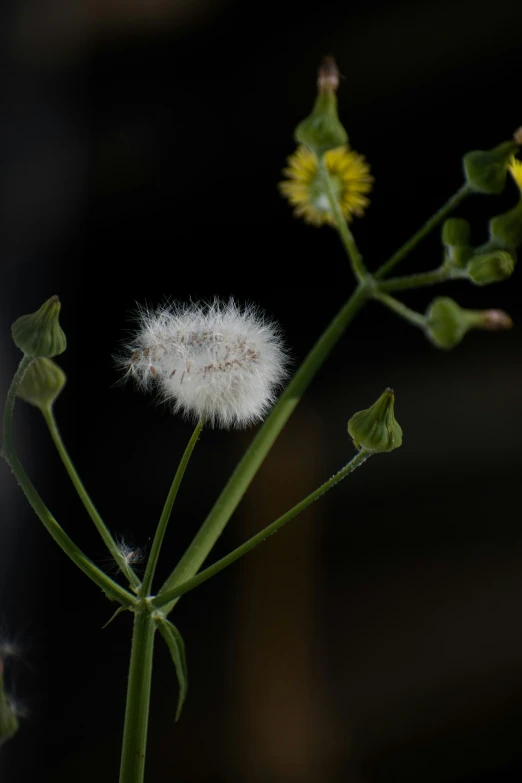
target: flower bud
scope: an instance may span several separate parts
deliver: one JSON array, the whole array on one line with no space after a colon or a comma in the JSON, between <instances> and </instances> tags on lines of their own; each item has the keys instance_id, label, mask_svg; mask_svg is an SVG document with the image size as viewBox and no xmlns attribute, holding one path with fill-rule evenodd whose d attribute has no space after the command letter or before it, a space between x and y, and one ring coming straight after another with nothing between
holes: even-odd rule
<instances>
[{"instance_id":1,"label":"flower bud","mask_svg":"<svg viewBox=\"0 0 522 783\"><path fill-rule=\"evenodd\" d=\"M477 285L482 286L496 282L500 282L510 277L514 270L515 260L511 254L505 251L497 250L494 252L473 256L466 269L470 279Z\"/></svg>"},{"instance_id":2,"label":"flower bud","mask_svg":"<svg viewBox=\"0 0 522 783\"><path fill-rule=\"evenodd\" d=\"M466 220L459 218L449 218L444 223L442 229L442 242L446 249L446 260L453 266L463 268L473 252L470 246L470 224Z\"/></svg>"},{"instance_id":3,"label":"flower bud","mask_svg":"<svg viewBox=\"0 0 522 783\"><path fill-rule=\"evenodd\" d=\"M515 207L505 213L497 216L492 219L489 224L491 238L499 242L502 246L514 249L522 244L522 198Z\"/></svg>"},{"instance_id":4,"label":"flower bud","mask_svg":"<svg viewBox=\"0 0 522 783\"><path fill-rule=\"evenodd\" d=\"M473 151L466 154L463 159L465 175L468 183L474 191L492 194L500 194L504 188L508 166L513 155L518 149L517 143L513 141L507 141L488 151Z\"/></svg>"},{"instance_id":5,"label":"flower bud","mask_svg":"<svg viewBox=\"0 0 522 783\"><path fill-rule=\"evenodd\" d=\"M33 358L44 357L50 358L64 352L66 348L66 337L58 322L61 305L57 296L53 296L44 303L39 310L34 313L22 316L15 321L12 326L12 336L15 343L25 354Z\"/></svg>"},{"instance_id":6,"label":"flower bud","mask_svg":"<svg viewBox=\"0 0 522 783\"><path fill-rule=\"evenodd\" d=\"M426 313L426 321L425 330L427 336L433 344L442 349L451 349L460 343L467 332L475 328L493 331L508 329L512 327L512 320L507 314L499 310L468 310L461 308L453 299L446 297L438 297L431 303Z\"/></svg>"},{"instance_id":7,"label":"flower bud","mask_svg":"<svg viewBox=\"0 0 522 783\"><path fill-rule=\"evenodd\" d=\"M359 450L363 449L372 453L389 452L402 445L402 430L394 416L394 391L388 387L375 404L368 409L355 413L348 422L348 431L352 438L355 446Z\"/></svg>"},{"instance_id":8,"label":"flower bud","mask_svg":"<svg viewBox=\"0 0 522 783\"><path fill-rule=\"evenodd\" d=\"M3 677L3 664L0 658L0 745L5 741L13 737L16 733L19 727L18 720L15 711L9 702L5 693Z\"/></svg>"},{"instance_id":9,"label":"flower bud","mask_svg":"<svg viewBox=\"0 0 522 783\"><path fill-rule=\"evenodd\" d=\"M327 150L338 148L348 143L348 136L338 117L336 92L339 84L339 71L333 58L326 58L318 73L318 94L311 114L297 126L294 135L295 140L309 148L318 156L324 154Z\"/></svg>"},{"instance_id":10,"label":"flower bud","mask_svg":"<svg viewBox=\"0 0 522 783\"><path fill-rule=\"evenodd\" d=\"M17 389L16 395L23 400L43 410L51 407L66 383L66 374L51 359L43 358L37 358L31 363Z\"/></svg>"}]
</instances>

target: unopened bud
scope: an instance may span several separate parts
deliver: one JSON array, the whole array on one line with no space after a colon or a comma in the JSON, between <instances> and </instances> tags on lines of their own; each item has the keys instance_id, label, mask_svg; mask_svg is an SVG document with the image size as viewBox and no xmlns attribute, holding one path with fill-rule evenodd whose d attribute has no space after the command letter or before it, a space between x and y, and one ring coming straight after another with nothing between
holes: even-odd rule
<instances>
[{"instance_id":1,"label":"unopened bud","mask_svg":"<svg viewBox=\"0 0 522 783\"><path fill-rule=\"evenodd\" d=\"M463 159L465 175L468 183L474 191L492 194L500 194L504 188L508 166L513 155L518 149L517 143L513 141L507 141L488 151L473 151L466 154Z\"/></svg>"},{"instance_id":2,"label":"unopened bud","mask_svg":"<svg viewBox=\"0 0 522 783\"><path fill-rule=\"evenodd\" d=\"M472 329L499 330L509 329L512 325L511 318L501 310L469 310L462 308L453 300L447 297L438 297L431 303L426 313L426 324L425 328L426 334L433 344L442 349L451 349L460 343L468 331Z\"/></svg>"},{"instance_id":3,"label":"unopened bud","mask_svg":"<svg viewBox=\"0 0 522 783\"><path fill-rule=\"evenodd\" d=\"M18 730L19 726L17 717L14 709L10 703L5 693L3 675L3 664L0 658L0 745L7 740L13 737Z\"/></svg>"},{"instance_id":4,"label":"unopened bud","mask_svg":"<svg viewBox=\"0 0 522 783\"><path fill-rule=\"evenodd\" d=\"M506 247L514 249L522 244L522 198L515 207L505 213L497 216L492 219L489 224L491 238Z\"/></svg>"},{"instance_id":5,"label":"unopened bud","mask_svg":"<svg viewBox=\"0 0 522 783\"><path fill-rule=\"evenodd\" d=\"M348 423L348 431L352 438L357 449L363 449L373 453L390 452L402 445L402 430L394 415L394 391L388 387L375 404L368 409L359 412L353 415Z\"/></svg>"},{"instance_id":6,"label":"unopened bud","mask_svg":"<svg viewBox=\"0 0 522 783\"><path fill-rule=\"evenodd\" d=\"M515 131L513 135L513 139L518 145L522 145L522 126Z\"/></svg>"},{"instance_id":7,"label":"unopened bud","mask_svg":"<svg viewBox=\"0 0 522 783\"><path fill-rule=\"evenodd\" d=\"M466 220L459 218L449 218L444 223L442 229L442 242L446 249L446 260L456 267L463 268L473 252L470 246L470 224Z\"/></svg>"},{"instance_id":8,"label":"unopened bud","mask_svg":"<svg viewBox=\"0 0 522 783\"><path fill-rule=\"evenodd\" d=\"M23 400L43 410L51 407L66 383L66 374L51 359L43 358L38 358L31 363L17 388L16 395Z\"/></svg>"},{"instance_id":9,"label":"unopened bud","mask_svg":"<svg viewBox=\"0 0 522 783\"><path fill-rule=\"evenodd\" d=\"M15 321L12 326L12 336L15 343L26 355L35 358L43 357L51 358L64 352L66 348L66 337L59 324L59 314L61 307L58 297L54 296L49 299L34 313L22 316Z\"/></svg>"},{"instance_id":10,"label":"unopened bud","mask_svg":"<svg viewBox=\"0 0 522 783\"><path fill-rule=\"evenodd\" d=\"M505 251L499 250L490 253L473 256L466 269L470 279L477 285L482 286L496 282L500 282L510 277L514 270L515 264L515 260L511 254Z\"/></svg>"},{"instance_id":11,"label":"unopened bud","mask_svg":"<svg viewBox=\"0 0 522 783\"><path fill-rule=\"evenodd\" d=\"M319 70L318 79L318 94L311 114L297 126L294 135L295 140L309 148L318 156L324 154L327 150L338 148L348 143L348 136L338 117L336 92L339 84L339 71L333 58L328 57Z\"/></svg>"}]
</instances>

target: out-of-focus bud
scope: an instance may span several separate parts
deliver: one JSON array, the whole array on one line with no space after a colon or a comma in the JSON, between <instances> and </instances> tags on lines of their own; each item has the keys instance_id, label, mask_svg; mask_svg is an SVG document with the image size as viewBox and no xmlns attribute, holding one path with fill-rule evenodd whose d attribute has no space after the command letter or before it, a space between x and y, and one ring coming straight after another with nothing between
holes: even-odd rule
<instances>
[{"instance_id":1,"label":"out-of-focus bud","mask_svg":"<svg viewBox=\"0 0 522 783\"><path fill-rule=\"evenodd\" d=\"M455 267L463 268L473 252L470 243L470 224L466 220L459 218L449 218L444 223L442 229L442 242L446 250L446 261Z\"/></svg>"},{"instance_id":2,"label":"out-of-focus bud","mask_svg":"<svg viewBox=\"0 0 522 783\"><path fill-rule=\"evenodd\" d=\"M339 71L333 58L327 57L320 68L318 75L318 94L311 114L297 126L294 135L295 140L309 148L318 156L323 155L328 150L340 147L348 143L348 135L340 121L338 116L336 92L339 84Z\"/></svg>"},{"instance_id":3,"label":"out-of-focus bud","mask_svg":"<svg viewBox=\"0 0 522 783\"><path fill-rule=\"evenodd\" d=\"M43 358L38 358L31 363L17 388L16 395L23 400L43 410L51 407L66 383L66 374L51 359Z\"/></svg>"},{"instance_id":4,"label":"out-of-focus bud","mask_svg":"<svg viewBox=\"0 0 522 783\"><path fill-rule=\"evenodd\" d=\"M473 151L466 154L463 159L464 169L467 181L470 186L474 191L497 195L503 191L505 184L507 171L511 158L518 149L518 144L514 141L507 141L488 151Z\"/></svg>"},{"instance_id":5,"label":"out-of-focus bud","mask_svg":"<svg viewBox=\"0 0 522 783\"><path fill-rule=\"evenodd\" d=\"M515 258L509 253L498 249L497 251L485 254L476 255L472 257L466 269L470 279L477 285L482 286L496 282L500 282L510 277L514 270L515 264Z\"/></svg>"},{"instance_id":6,"label":"out-of-focus bud","mask_svg":"<svg viewBox=\"0 0 522 783\"><path fill-rule=\"evenodd\" d=\"M352 416L348 423L348 431L357 449L363 449L373 453L390 452L402 445L402 430L394 415L394 391L388 387L378 400L369 409L358 412Z\"/></svg>"},{"instance_id":7,"label":"out-of-focus bud","mask_svg":"<svg viewBox=\"0 0 522 783\"><path fill-rule=\"evenodd\" d=\"M15 735L19 727L17 716L5 693L3 675L3 663L0 658L0 745Z\"/></svg>"},{"instance_id":8,"label":"out-of-focus bud","mask_svg":"<svg viewBox=\"0 0 522 783\"><path fill-rule=\"evenodd\" d=\"M451 349L460 343L468 331L472 329L503 330L511 328L512 320L507 314L499 310L469 310L461 308L455 301L447 297L438 297L430 305L426 313L426 320L425 331L427 336L433 344L442 349Z\"/></svg>"},{"instance_id":9,"label":"out-of-focus bud","mask_svg":"<svg viewBox=\"0 0 522 783\"><path fill-rule=\"evenodd\" d=\"M493 240L505 247L514 249L522 244L522 198L515 207L504 213L493 218L489 223L490 235Z\"/></svg>"},{"instance_id":10,"label":"out-of-focus bud","mask_svg":"<svg viewBox=\"0 0 522 783\"><path fill-rule=\"evenodd\" d=\"M15 343L26 355L35 358L51 358L64 352L66 348L66 337L58 322L61 305L57 296L52 296L34 313L22 316L15 321L12 326L12 336Z\"/></svg>"}]
</instances>

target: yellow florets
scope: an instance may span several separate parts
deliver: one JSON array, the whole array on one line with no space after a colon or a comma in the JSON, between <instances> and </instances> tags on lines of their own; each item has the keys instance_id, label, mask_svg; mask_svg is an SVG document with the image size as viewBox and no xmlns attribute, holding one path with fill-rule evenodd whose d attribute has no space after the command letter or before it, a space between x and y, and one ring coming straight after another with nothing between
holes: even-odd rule
<instances>
[{"instance_id":1,"label":"yellow florets","mask_svg":"<svg viewBox=\"0 0 522 783\"><path fill-rule=\"evenodd\" d=\"M509 166L509 170L513 178L522 193L522 162L514 157L513 157Z\"/></svg>"},{"instance_id":2,"label":"yellow florets","mask_svg":"<svg viewBox=\"0 0 522 783\"><path fill-rule=\"evenodd\" d=\"M327 196L319 176L316 156L304 146L300 146L288 159L288 167L284 169L283 173L287 179L279 184L280 191L295 208L294 215L304 218L307 223L317 226L326 224L335 225L335 221L330 208ZM363 156L352 150L347 145L325 152L325 163L337 197L341 211L346 220L350 222L354 216L362 216L370 201L365 194L369 193L372 186L373 178L370 174L370 169Z\"/></svg>"}]
</instances>

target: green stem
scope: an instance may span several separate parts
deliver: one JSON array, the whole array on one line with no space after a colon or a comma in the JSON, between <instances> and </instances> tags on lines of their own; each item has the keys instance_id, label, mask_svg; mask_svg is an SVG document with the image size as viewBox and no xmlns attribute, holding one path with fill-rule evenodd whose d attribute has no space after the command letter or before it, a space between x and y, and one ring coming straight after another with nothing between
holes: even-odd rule
<instances>
[{"instance_id":1,"label":"green stem","mask_svg":"<svg viewBox=\"0 0 522 783\"><path fill-rule=\"evenodd\" d=\"M341 211L337 197L325 162L324 155L318 159L318 170L323 182L330 207L332 211L341 240L349 257L352 270L358 282L362 282L366 278L368 274L361 255L359 251L352 233Z\"/></svg>"},{"instance_id":2,"label":"green stem","mask_svg":"<svg viewBox=\"0 0 522 783\"><path fill-rule=\"evenodd\" d=\"M161 548L163 540L174 503L182 480L193 450L201 433L204 422L202 417L198 422L177 469L157 527L147 564L140 592L142 596L147 596L150 591Z\"/></svg>"},{"instance_id":3,"label":"green stem","mask_svg":"<svg viewBox=\"0 0 522 783\"><path fill-rule=\"evenodd\" d=\"M119 782L124 783L143 783L144 777L147 736L148 729L155 623L150 613L143 606L140 611L135 611L128 682L123 740Z\"/></svg>"},{"instance_id":4,"label":"green stem","mask_svg":"<svg viewBox=\"0 0 522 783\"><path fill-rule=\"evenodd\" d=\"M137 599L130 593L108 576L91 561L74 543L55 519L43 501L16 456L12 453L6 460L10 467L27 499L44 526L56 542L69 558L96 584L111 598L120 602L123 606L130 607L136 604Z\"/></svg>"},{"instance_id":5,"label":"green stem","mask_svg":"<svg viewBox=\"0 0 522 783\"><path fill-rule=\"evenodd\" d=\"M384 277L415 248L417 244L443 220L465 197L471 193L470 186L466 183L435 213L431 216L425 224L401 247L380 267L374 275L375 279L380 279Z\"/></svg>"},{"instance_id":6,"label":"green stem","mask_svg":"<svg viewBox=\"0 0 522 783\"><path fill-rule=\"evenodd\" d=\"M91 500L81 480L76 471L60 435L51 406L41 409L45 421L63 464L76 490L79 497L97 530L119 568L125 575L135 590L139 589L140 581L119 549L110 532L104 523Z\"/></svg>"},{"instance_id":7,"label":"green stem","mask_svg":"<svg viewBox=\"0 0 522 783\"><path fill-rule=\"evenodd\" d=\"M111 598L117 600L124 606L129 607L136 603L136 599L126 590L109 577L91 561L86 556L69 537L50 512L32 483L14 452L12 430L12 422L17 389L25 373L32 362L32 358L24 355L14 376L7 395L3 421L3 448L2 455L10 467L21 488L33 509L57 544L80 569Z\"/></svg>"},{"instance_id":8,"label":"green stem","mask_svg":"<svg viewBox=\"0 0 522 783\"><path fill-rule=\"evenodd\" d=\"M393 292L424 287L447 281L453 277L450 273L447 267L443 265L437 269L427 272L397 277L379 282L378 289L383 292Z\"/></svg>"},{"instance_id":9,"label":"green stem","mask_svg":"<svg viewBox=\"0 0 522 783\"><path fill-rule=\"evenodd\" d=\"M365 284L360 284L321 336L306 358L259 431L220 495L210 513L180 561L163 586L159 594L180 584L195 575L213 547L240 501L267 454L317 372L342 335L347 326L366 302L370 294L369 289Z\"/></svg>"},{"instance_id":10,"label":"green stem","mask_svg":"<svg viewBox=\"0 0 522 783\"><path fill-rule=\"evenodd\" d=\"M420 328L424 328L426 321L426 316L411 309L398 300L382 292L377 291L373 294L373 298L379 301L393 311L410 323Z\"/></svg>"},{"instance_id":11,"label":"green stem","mask_svg":"<svg viewBox=\"0 0 522 783\"><path fill-rule=\"evenodd\" d=\"M14 454L12 430L12 421L17 389L27 370L34 360L25 354L22 358L9 388L4 409L3 422L3 435L2 454L7 460Z\"/></svg>"},{"instance_id":12,"label":"green stem","mask_svg":"<svg viewBox=\"0 0 522 783\"><path fill-rule=\"evenodd\" d=\"M361 450L348 464L322 485L287 512L250 539L214 564L185 582L153 598L150 603L154 608L159 609L185 593L193 589L225 568L249 552L286 524L320 497L366 461L371 455L370 451Z\"/></svg>"}]
</instances>

